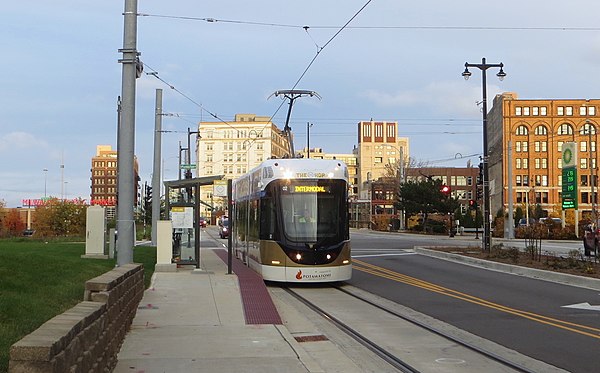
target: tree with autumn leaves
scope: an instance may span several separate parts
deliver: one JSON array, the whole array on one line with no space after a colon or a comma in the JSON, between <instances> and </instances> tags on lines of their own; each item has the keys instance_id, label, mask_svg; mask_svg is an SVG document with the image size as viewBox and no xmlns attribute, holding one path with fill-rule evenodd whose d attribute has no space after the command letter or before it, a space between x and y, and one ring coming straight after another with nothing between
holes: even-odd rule
<instances>
[{"instance_id":1,"label":"tree with autumn leaves","mask_svg":"<svg viewBox=\"0 0 600 373\"><path fill-rule=\"evenodd\" d=\"M86 214L87 206L83 200L67 201L56 198L47 199L42 205L36 207L34 218L34 224L36 232L36 236L46 237L73 236L84 236L86 228Z\"/></svg>"}]
</instances>

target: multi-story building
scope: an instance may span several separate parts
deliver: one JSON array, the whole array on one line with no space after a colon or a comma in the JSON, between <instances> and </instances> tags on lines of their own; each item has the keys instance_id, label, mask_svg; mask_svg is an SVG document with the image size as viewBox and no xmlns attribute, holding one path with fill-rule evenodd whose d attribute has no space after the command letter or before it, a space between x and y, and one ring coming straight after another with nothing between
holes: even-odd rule
<instances>
[{"instance_id":1,"label":"multi-story building","mask_svg":"<svg viewBox=\"0 0 600 373\"><path fill-rule=\"evenodd\" d=\"M107 207L107 217L112 218L115 214L115 208L117 201L117 161L118 155L116 150L112 150L111 145L97 145L96 155L92 157L91 166L91 184L90 205L101 205ZM134 201L137 205L138 197L137 195L139 178L138 173L139 168L137 160L134 157L134 179L136 183Z\"/></svg>"},{"instance_id":2,"label":"multi-story building","mask_svg":"<svg viewBox=\"0 0 600 373\"><path fill-rule=\"evenodd\" d=\"M406 181L419 181L427 179L440 180L442 184L450 187L451 196L458 199L462 211L466 211L469 207L470 200L476 200L477 196L477 180L479 172L479 167L422 167L420 168L410 168L406 169Z\"/></svg>"},{"instance_id":3,"label":"multi-story building","mask_svg":"<svg viewBox=\"0 0 600 373\"><path fill-rule=\"evenodd\" d=\"M199 137L197 145L197 176L223 175L227 179L234 179L242 175L265 160L273 157L281 158L287 155L289 147L287 138L279 128L266 116L258 116L254 114L236 114L233 121L199 122ZM208 186L201 188L201 200L211 205L215 202L212 198L212 188ZM210 217L210 212L207 206L203 206L202 214Z\"/></svg>"},{"instance_id":4,"label":"multi-story building","mask_svg":"<svg viewBox=\"0 0 600 373\"><path fill-rule=\"evenodd\" d=\"M298 154L306 159L309 155L311 159L316 159L339 160L343 161L348 166L349 181L349 198L355 198L358 194L358 164L356 154L330 153L325 153L322 148L314 148L310 149L310 156L305 146Z\"/></svg>"},{"instance_id":5,"label":"multi-story building","mask_svg":"<svg viewBox=\"0 0 600 373\"><path fill-rule=\"evenodd\" d=\"M398 137L398 123L394 121L362 121L358 123L358 147L354 149L358 162L359 168L358 181L360 199L367 199L369 194L370 186L370 182L383 177L396 175L399 170L403 168L402 161L404 165L409 158L409 142L407 137Z\"/></svg>"},{"instance_id":6,"label":"multi-story building","mask_svg":"<svg viewBox=\"0 0 600 373\"><path fill-rule=\"evenodd\" d=\"M516 93L505 93L496 96L488 116L488 142L491 207L492 214L507 207L509 197L517 205L522 204L526 209L531 205L539 205L548 213L560 214L561 208L562 174L562 147L565 142L576 142L578 151L578 184L579 210L585 215L590 213L592 208L592 181L596 187L593 191L595 202L598 183L597 176L597 158L596 147L598 135L596 129L599 123L600 100L572 99L518 99ZM512 183L512 196L508 195L508 185Z\"/></svg>"}]
</instances>

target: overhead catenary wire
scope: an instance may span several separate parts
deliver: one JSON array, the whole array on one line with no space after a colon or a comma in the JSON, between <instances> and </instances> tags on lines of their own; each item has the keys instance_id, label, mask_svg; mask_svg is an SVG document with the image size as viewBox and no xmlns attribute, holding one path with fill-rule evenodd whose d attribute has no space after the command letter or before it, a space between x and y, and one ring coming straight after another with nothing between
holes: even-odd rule
<instances>
[{"instance_id":1,"label":"overhead catenary wire","mask_svg":"<svg viewBox=\"0 0 600 373\"><path fill-rule=\"evenodd\" d=\"M450 30L458 30L471 31L475 30L486 31L575 31L600 31L600 27L593 27L553 26L448 26L434 25L426 26L394 25L379 25L375 26L350 26L344 27L350 29L377 30L391 30L395 29L402 30L439 30L443 31ZM264 22L237 20L220 19L208 17L199 17L138 13L138 16L145 17L149 17L175 19L195 21L202 21L210 23L225 23L254 26L303 29L308 27L314 29L336 29L341 26L329 25L312 25L312 26L293 24L287 24L271 22Z\"/></svg>"}]
</instances>

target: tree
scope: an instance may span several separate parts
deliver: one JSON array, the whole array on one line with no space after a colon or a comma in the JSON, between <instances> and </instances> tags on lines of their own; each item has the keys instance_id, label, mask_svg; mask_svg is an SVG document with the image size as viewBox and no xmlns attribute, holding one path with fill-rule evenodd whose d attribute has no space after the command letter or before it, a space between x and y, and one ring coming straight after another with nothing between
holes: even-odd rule
<instances>
[{"instance_id":1,"label":"tree","mask_svg":"<svg viewBox=\"0 0 600 373\"><path fill-rule=\"evenodd\" d=\"M20 236L25 228L25 223L21 219L21 217L17 209L10 209L3 220L2 224L7 235L10 237Z\"/></svg>"},{"instance_id":2,"label":"tree","mask_svg":"<svg viewBox=\"0 0 600 373\"><path fill-rule=\"evenodd\" d=\"M54 236L84 236L86 227L86 217L87 205L85 205L83 200L70 201L66 201L55 198L47 199L42 205L36 207L35 221L36 233L43 237Z\"/></svg>"},{"instance_id":3,"label":"tree","mask_svg":"<svg viewBox=\"0 0 600 373\"><path fill-rule=\"evenodd\" d=\"M459 207L459 203L457 199L452 197L449 193L442 192L442 184L441 180L428 179L420 181L409 181L400 185L398 199L396 204L397 208L404 210L407 216L423 213L423 230L425 228L428 215L432 213L453 213Z\"/></svg>"}]
</instances>

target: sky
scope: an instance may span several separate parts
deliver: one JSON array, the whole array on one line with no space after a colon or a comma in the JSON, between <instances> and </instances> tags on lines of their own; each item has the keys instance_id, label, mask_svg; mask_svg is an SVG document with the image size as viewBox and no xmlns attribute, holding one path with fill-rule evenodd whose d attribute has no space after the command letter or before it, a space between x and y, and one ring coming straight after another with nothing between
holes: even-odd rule
<instances>
[{"instance_id":1,"label":"sky","mask_svg":"<svg viewBox=\"0 0 600 373\"><path fill-rule=\"evenodd\" d=\"M409 137L411 158L433 166L464 167L468 161L476 165L482 152L481 72L475 69L469 82L461 77L465 62L480 63L484 56L488 63L504 63L505 81L496 80L497 68L487 72L488 109L496 93L516 92L519 98L600 98L600 49L599 2L543 0L488 2L429 0L422 1L378 0L306 0L299 2L264 0L253 1L139 0L137 47L146 72L136 81L135 153L139 161L142 183L152 180L155 89L163 89L163 135L162 139L163 179L176 179L180 140L186 146L188 127L195 131L198 121L231 120L237 112L269 116L283 129L288 106L271 93L292 88L316 91L323 99L303 98L295 101L290 123L297 149L306 145L307 122L311 122L310 145L329 153L350 153L357 142L357 123L362 120L398 121L400 136ZM121 58L124 0L84 1L58 0L5 2L0 13L1 78L0 103L0 198L10 207L21 207L21 200L49 196L89 199L91 159L100 143L116 146L117 97L121 94Z\"/></svg>"}]
</instances>

